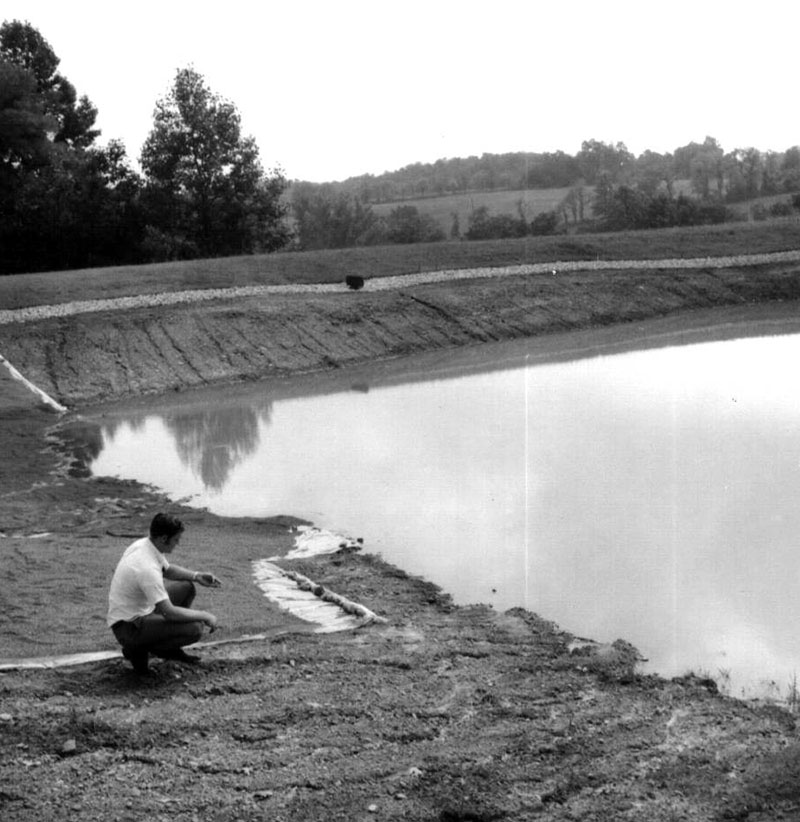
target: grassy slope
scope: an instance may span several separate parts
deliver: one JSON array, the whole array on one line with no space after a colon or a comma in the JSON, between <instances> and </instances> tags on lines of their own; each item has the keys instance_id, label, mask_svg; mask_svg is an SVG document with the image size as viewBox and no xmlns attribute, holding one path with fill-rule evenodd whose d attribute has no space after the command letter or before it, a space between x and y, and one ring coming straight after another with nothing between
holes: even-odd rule
<instances>
[{"instance_id":1,"label":"grassy slope","mask_svg":"<svg viewBox=\"0 0 800 822\"><path fill-rule=\"evenodd\" d=\"M449 236L454 213L458 214L459 224L462 232L467 229L470 212L481 206L487 206L492 214L510 213L516 216L521 203L526 219L530 220L538 214L556 208L568 193L569 188L554 188L550 189L536 189L463 193L378 204L372 206L373 211L380 216L386 216L397 206L416 206L420 212L432 216Z\"/></svg>"},{"instance_id":2,"label":"grassy slope","mask_svg":"<svg viewBox=\"0 0 800 822\"><path fill-rule=\"evenodd\" d=\"M588 234L477 242L453 242L400 246L372 247L225 258L147 265L91 269L0 277L0 308L8 309L81 300L195 289L264 284L341 282L346 274L376 277L452 268L488 267L565 260L686 258L772 252L800 248L800 219L788 218L757 223L738 223L715 226L603 234Z\"/></svg>"}]
</instances>

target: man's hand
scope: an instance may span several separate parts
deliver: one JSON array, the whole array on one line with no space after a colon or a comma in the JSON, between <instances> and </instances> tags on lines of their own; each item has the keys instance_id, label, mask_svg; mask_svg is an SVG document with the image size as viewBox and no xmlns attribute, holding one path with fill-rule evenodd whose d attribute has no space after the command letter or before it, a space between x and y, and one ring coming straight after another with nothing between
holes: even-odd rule
<instances>
[{"instance_id":1,"label":"man's hand","mask_svg":"<svg viewBox=\"0 0 800 822\"><path fill-rule=\"evenodd\" d=\"M216 630L217 624L217 618L212 614L206 613L205 617L202 621L208 626L210 634Z\"/></svg>"},{"instance_id":2,"label":"man's hand","mask_svg":"<svg viewBox=\"0 0 800 822\"><path fill-rule=\"evenodd\" d=\"M205 572L197 572L194 577L194 581L206 587L216 588L221 587L221 581L212 574Z\"/></svg>"}]
</instances>

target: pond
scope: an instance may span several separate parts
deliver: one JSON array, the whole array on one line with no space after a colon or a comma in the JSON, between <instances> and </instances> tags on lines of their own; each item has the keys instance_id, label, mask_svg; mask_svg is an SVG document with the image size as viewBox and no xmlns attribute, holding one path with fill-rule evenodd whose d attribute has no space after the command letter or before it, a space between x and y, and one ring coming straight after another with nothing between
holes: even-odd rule
<instances>
[{"instance_id":1,"label":"pond","mask_svg":"<svg viewBox=\"0 0 800 822\"><path fill-rule=\"evenodd\" d=\"M292 514L364 541L365 549L442 586L460 603L486 602L499 610L522 605L578 635L602 641L629 640L650 660L645 668L670 677L692 671L712 676L734 695L785 695L800 663L800 598L798 594L800 453L800 324L785 311L757 322L697 320L693 329L675 328L669 321L418 357L338 374L258 384L107 411L100 417L104 443L91 471L140 480L224 516Z\"/></svg>"}]
</instances>

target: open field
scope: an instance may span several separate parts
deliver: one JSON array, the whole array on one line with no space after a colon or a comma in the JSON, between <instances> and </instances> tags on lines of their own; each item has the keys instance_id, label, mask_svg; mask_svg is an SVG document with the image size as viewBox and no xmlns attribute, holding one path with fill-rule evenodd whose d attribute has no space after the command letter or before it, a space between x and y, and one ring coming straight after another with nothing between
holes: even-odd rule
<instances>
[{"instance_id":1,"label":"open field","mask_svg":"<svg viewBox=\"0 0 800 822\"><path fill-rule=\"evenodd\" d=\"M471 213L478 207L487 206L491 215L506 214L518 215L521 207L526 220L530 222L537 214L558 208L570 189L564 188L511 190L505 191L471 192L372 204L372 209L377 215L385 217L395 208L402 206L414 206L423 214L431 216L449 238L454 214L458 215L459 227L462 234L467 230ZM732 203L728 206L738 219L748 220L755 206L762 206L767 209L775 203L785 203L791 200L791 194L781 193L756 198L748 201ZM673 184L673 191L676 196L680 194L692 196L692 180L676 180ZM587 205L586 218L592 217L591 205ZM592 187L587 187L588 200L591 200Z\"/></svg>"},{"instance_id":2,"label":"open field","mask_svg":"<svg viewBox=\"0 0 800 822\"><path fill-rule=\"evenodd\" d=\"M800 248L800 218L785 218L757 223L743 223L675 229L473 242L462 241L414 245L398 245L237 257L134 266L16 275L0 277L0 310L89 299L102 299L143 294L236 286L342 282L348 273L370 278L439 270L489 267L570 260L624 260L686 258L766 253Z\"/></svg>"},{"instance_id":3,"label":"open field","mask_svg":"<svg viewBox=\"0 0 800 822\"><path fill-rule=\"evenodd\" d=\"M526 220L530 221L539 213L555 209L562 201L570 189L566 188L528 189L501 191L471 192L372 205L373 211L380 216L386 216L397 206L415 206L422 213L434 218L448 237L449 236L454 214L458 215L460 229L462 233L467 229L470 214L479 207L486 206L493 215L507 213L517 216L521 207Z\"/></svg>"}]
</instances>

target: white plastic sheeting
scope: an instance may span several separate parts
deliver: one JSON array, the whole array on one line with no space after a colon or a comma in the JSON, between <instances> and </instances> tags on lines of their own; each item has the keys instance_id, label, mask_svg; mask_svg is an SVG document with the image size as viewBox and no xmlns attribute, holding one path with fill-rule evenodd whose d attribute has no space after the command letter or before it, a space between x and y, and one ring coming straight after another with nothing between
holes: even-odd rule
<instances>
[{"instance_id":1,"label":"white plastic sheeting","mask_svg":"<svg viewBox=\"0 0 800 822\"><path fill-rule=\"evenodd\" d=\"M361 612L357 614L348 613L338 602L323 599L311 590L305 590L282 569L268 560L255 560L253 564L253 571L256 583L263 592L266 598L294 616L318 625L314 633L328 633L356 629L377 620L376 616L362 606L357 606ZM334 595L337 600L347 601Z\"/></svg>"}]
</instances>

